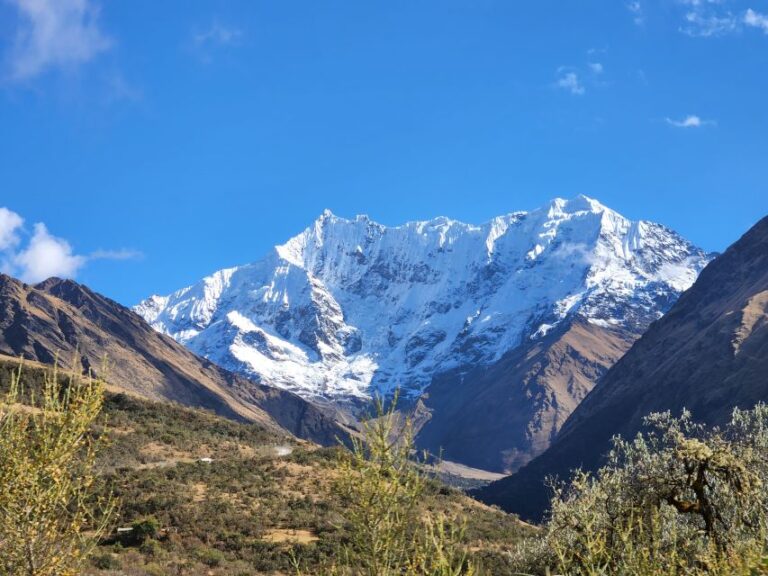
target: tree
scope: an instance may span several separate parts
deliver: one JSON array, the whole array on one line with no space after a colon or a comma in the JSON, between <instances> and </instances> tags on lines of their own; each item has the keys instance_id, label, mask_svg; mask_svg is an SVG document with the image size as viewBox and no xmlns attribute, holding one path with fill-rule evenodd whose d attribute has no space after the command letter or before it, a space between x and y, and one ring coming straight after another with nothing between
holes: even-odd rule
<instances>
[{"instance_id":1,"label":"tree","mask_svg":"<svg viewBox=\"0 0 768 576\"><path fill-rule=\"evenodd\" d=\"M593 476L577 470L568 484L556 484L550 517L536 551L537 559L527 564L553 565L559 573L578 575L631 574L768 574L764 557L768 533L768 408L761 404L749 411L735 410L729 424L722 428L709 428L693 421L690 412L674 418L669 412L651 415L645 419L645 431L631 441L616 437L606 465Z\"/></svg>"},{"instance_id":2,"label":"tree","mask_svg":"<svg viewBox=\"0 0 768 576\"><path fill-rule=\"evenodd\" d=\"M351 449L341 452L339 478L336 488L342 500L346 541L333 551L334 564L324 569L324 574L346 576L475 576L477 572L463 545L464 532L462 519L432 513L425 509L424 502L430 480L421 462L413 460L414 446L413 428L409 419L401 422L395 410L396 398L387 410L382 400L375 401L376 417L363 423L362 436L353 438Z\"/></svg>"},{"instance_id":3,"label":"tree","mask_svg":"<svg viewBox=\"0 0 768 576\"><path fill-rule=\"evenodd\" d=\"M104 384L102 380L72 372L66 379L60 376L56 367L46 374L41 391L23 391L21 365L11 378L10 389L0 403L0 547L0 575L5 576L59 576L74 575L104 531L114 509L112 498L95 496L95 459L96 441L89 430L102 409Z\"/></svg>"}]
</instances>

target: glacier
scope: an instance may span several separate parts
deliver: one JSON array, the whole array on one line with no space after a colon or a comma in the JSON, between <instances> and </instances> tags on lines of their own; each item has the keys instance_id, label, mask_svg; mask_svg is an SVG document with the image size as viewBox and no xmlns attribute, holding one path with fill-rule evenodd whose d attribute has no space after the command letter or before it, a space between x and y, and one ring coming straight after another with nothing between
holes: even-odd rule
<instances>
[{"instance_id":1,"label":"glacier","mask_svg":"<svg viewBox=\"0 0 768 576\"><path fill-rule=\"evenodd\" d=\"M313 400L365 400L375 394L388 395L398 388L406 397L418 397L438 373L492 363L523 343L543 337L566 320L578 317L602 327L623 327L635 331L661 316L692 283L712 257L668 228L648 221L631 221L583 194L569 200L558 198L538 210L505 214L477 226L442 217L388 228L362 215L349 220L325 211L311 226L254 263L218 271L195 284L166 296L152 296L133 308L152 326L220 366Z\"/></svg>"}]
</instances>

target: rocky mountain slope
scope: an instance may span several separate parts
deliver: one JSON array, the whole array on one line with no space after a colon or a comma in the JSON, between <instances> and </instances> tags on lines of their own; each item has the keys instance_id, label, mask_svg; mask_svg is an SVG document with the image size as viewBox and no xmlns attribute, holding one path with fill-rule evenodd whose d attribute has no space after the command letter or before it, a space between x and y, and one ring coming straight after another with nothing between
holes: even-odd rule
<instances>
[{"instance_id":1,"label":"rocky mountain slope","mask_svg":"<svg viewBox=\"0 0 768 576\"><path fill-rule=\"evenodd\" d=\"M653 324L647 332L605 376L568 419L551 447L516 474L491 485L480 494L482 498L529 518L538 518L547 505L547 492L542 482L547 475L567 476L569 470L581 466L591 470L597 467L614 434L633 436L640 428L642 418L650 412L670 410L676 413L687 407L698 420L712 424L725 423L734 407L749 408L759 401L768 401L768 234L768 218L765 218L707 267L696 282L661 320Z\"/></svg>"},{"instance_id":2,"label":"rocky mountain slope","mask_svg":"<svg viewBox=\"0 0 768 576\"><path fill-rule=\"evenodd\" d=\"M74 359L75 369L101 371L104 357L108 358L108 380L112 388L123 390L154 400L170 400L190 406L207 408L231 418L256 422L273 427L279 426L298 436L332 444L340 430L335 422L313 405L293 394L271 387L258 385L229 372L194 354L170 338L155 331L135 313L73 281L52 279L32 287L5 275L0 275L0 354L53 365L58 355L60 364L68 367Z\"/></svg>"},{"instance_id":3,"label":"rocky mountain slope","mask_svg":"<svg viewBox=\"0 0 768 576\"><path fill-rule=\"evenodd\" d=\"M309 228L254 264L223 270L169 296L152 296L134 309L153 326L218 365L311 398L345 402L400 390L411 401L421 397L426 411L421 441L430 447L444 446L450 459L462 457L470 465L502 470L512 470L543 449L567 416L600 376L650 324L691 284L710 257L673 232L649 221L632 222L590 198L582 196L569 200L557 199L538 211L507 214L478 227L444 218L389 228L361 216L349 221L326 212ZM473 446L451 442L451 432L468 438L476 427L473 445L488 442L487 457L472 458ZM577 343L577 331L596 345L591 350ZM484 416L489 406L499 415L498 425ZM475 413L460 407L473 405Z\"/></svg>"},{"instance_id":4,"label":"rocky mountain slope","mask_svg":"<svg viewBox=\"0 0 768 576\"><path fill-rule=\"evenodd\" d=\"M602 328L578 318L546 336L518 347L490 366L481 366L466 373L456 371L436 377L421 402L427 413L426 420L420 428L417 439L420 446L449 460L457 461L476 468L508 472L515 470L546 449L569 415L611 365L622 356L632 343L636 334L627 330Z\"/></svg>"}]
</instances>

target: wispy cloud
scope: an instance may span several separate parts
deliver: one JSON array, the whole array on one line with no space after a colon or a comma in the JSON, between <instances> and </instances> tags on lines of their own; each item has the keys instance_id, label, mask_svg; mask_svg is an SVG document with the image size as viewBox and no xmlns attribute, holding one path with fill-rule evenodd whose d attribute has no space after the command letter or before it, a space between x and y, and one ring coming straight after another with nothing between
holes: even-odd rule
<instances>
[{"instance_id":1,"label":"wispy cloud","mask_svg":"<svg viewBox=\"0 0 768 576\"><path fill-rule=\"evenodd\" d=\"M240 29L233 27L223 25L215 20L209 27L201 32L197 32L193 34L193 42L200 47L214 45L227 46L236 45L242 39L243 33Z\"/></svg>"},{"instance_id":2,"label":"wispy cloud","mask_svg":"<svg viewBox=\"0 0 768 576\"><path fill-rule=\"evenodd\" d=\"M68 278L74 278L83 267L92 261L108 259L115 260L123 260L141 258L141 253L131 250L99 250L87 255L77 254L70 243L65 239L52 235L44 223L34 223L31 234L26 234L26 242L24 231L24 220L19 214L0 206L0 272L16 276L28 283L36 283L53 276Z\"/></svg>"},{"instance_id":3,"label":"wispy cloud","mask_svg":"<svg viewBox=\"0 0 768 576\"><path fill-rule=\"evenodd\" d=\"M768 34L768 13L762 13L743 5L749 1L739 0L670 0L660 3L649 3L644 0L627 0L624 5L632 17L636 25L641 26L645 24L647 19L648 6L659 8L658 4L670 5L675 19L679 19L676 24L680 32L691 37L706 38L712 38L724 36L742 31L746 28L756 28Z\"/></svg>"},{"instance_id":4,"label":"wispy cloud","mask_svg":"<svg viewBox=\"0 0 768 576\"><path fill-rule=\"evenodd\" d=\"M633 18L634 23L639 26L642 26L645 22L645 17L642 3L638 0L627 2L626 6Z\"/></svg>"},{"instance_id":5,"label":"wispy cloud","mask_svg":"<svg viewBox=\"0 0 768 576\"><path fill-rule=\"evenodd\" d=\"M745 10L732 8L734 2L730 0L677 0L678 4L684 7L683 23L680 27L680 31L690 36L707 38L723 36L749 28L756 28L768 34L768 14L758 12L751 8Z\"/></svg>"},{"instance_id":6,"label":"wispy cloud","mask_svg":"<svg viewBox=\"0 0 768 576\"><path fill-rule=\"evenodd\" d=\"M604 71L604 67L602 63L598 62L589 62L588 66L590 70L593 74L598 75L602 74Z\"/></svg>"},{"instance_id":7,"label":"wispy cloud","mask_svg":"<svg viewBox=\"0 0 768 576\"><path fill-rule=\"evenodd\" d=\"M704 120L696 115L689 115L679 120L667 117L665 120L668 125L678 128L700 128L706 126L712 126L717 124L714 120Z\"/></svg>"},{"instance_id":8,"label":"wispy cloud","mask_svg":"<svg viewBox=\"0 0 768 576\"><path fill-rule=\"evenodd\" d=\"M20 240L18 233L23 223L23 219L17 214L4 207L0 207L0 253L16 246Z\"/></svg>"},{"instance_id":9,"label":"wispy cloud","mask_svg":"<svg viewBox=\"0 0 768 576\"><path fill-rule=\"evenodd\" d=\"M119 71L106 76L106 94L105 99L107 103L123 102L132 103L141 102L144 98L144 93L142 89L128 81Z\"/></svg>"},{"instance_id":10,"label":"wispy cloud","mask_svg":"<svg viewBox=\"0 0 768 576\"><path fill-rule=\"evenodd\" d=\"M739 26L739 20L735 15L728 11L724 12L717 12L706 8L702 8L703 4L695 4L693 9L686 12L684 19L685 23L680 27L680 31L690 36L697 37L712 37L721 36L736 31Z\"/></svg>"},{"instance_id":11,"label":"wispy cloud","mask_svg":"<svg viewBox=\"0 0 768 576\"><path fill-rule=\"evenodd\" d=\"M587 88L604 87L609 84L601 78L605 71L605 65L596 59L607 52L605 49L598 49L592 48L586 52L589 59L584 65L578 66L562 66L557 69L556 74L555 87L568 92L573 95L581 96L587 93Z\"/></svg>"},{"instance_id":12,"label":"wispy cloud","mask_svg":"<svg viewBox=\"0 0 768 576\"><path fill-rule=\"evenodd\" d=\"M18 10L18 26L13 44L8 55L11 78L16 81L28 80L54 68L76 67L92 60L98 55L111 47L112 41L101 29L99 19L99 7L89 0L5 0Z\"/></svg>"},{"instance_id":13,"label":"wispy cloud","mask_svg":"<svg viewBox=\"0 0 768 576\"><path fill-rule=\"evenodd\" d=\"M556 82L557 87L567 91L574 95L585 95L586 90L579 77L578 73L574 71L560 71L559 76Z\"/></svg>"},{"instance_id":14,"label":"wispy cloud","mask_svg":"<svg viewBox=\"0 0 768 576\"><path fill-rule=\"evenodd\" d=\"M761 29L766 34L768 34L768 14L759 13L750 8L746 12L743 19L745 25L755 28Z\"/></svg>"},{"instance_id":15,"label":"wispy cloud","mask_svg":"<svg viewBox=\"0 0 768 576\"><path fill-rule=\"evenodd\" d=\"M88 260L134 260L143 258L143 254L139 251L127 249L121 249L119 250L97 250L88 255Z\"/></svg>"},{"instance_id":16,"label":"wispy cloud","mask_svg":"<svg viewBox=\"0 0 768 576\"><path fill-rule=\"evenodd\" d=\"M213 61L216 53L224 49L238 46L242 41L244 34L242 30L236 27L223 24L217 21L215 21L205 28L191 32L191 50L201 62L208 64Z\"/></svg>"},{"instance_id":17,"label":"wispy cloud","mask_svg":"<svg viewBox=\"0 0 768 576\"><path fill-rule=\"evenodd\" d=\"M245 35L241 29L234 26L223 24L215 19L209 26L192 32L190 44L190 51L203 63L208 64L212 62L217 53L227 48L231 48L240 45Z\"/></svg>"}]
</instances>

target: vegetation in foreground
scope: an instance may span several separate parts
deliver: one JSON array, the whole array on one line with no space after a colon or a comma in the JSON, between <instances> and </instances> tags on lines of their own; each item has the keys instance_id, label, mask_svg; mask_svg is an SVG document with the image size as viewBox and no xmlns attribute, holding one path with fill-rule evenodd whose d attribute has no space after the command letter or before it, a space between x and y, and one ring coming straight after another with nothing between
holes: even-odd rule
<instances>
[{"instance_id":1,"label":"vegetation in foreground","mask_svg":"<svg viewBox=\"0 0 768 576\"><path fill-rule=\"evenodd\" d=\"M694 422L687 411L677 418L668 413L652 414L646 420L647 431L630 442L616 437L606 465L593 476L577 472L569 484L556 484L550 517L541 538L527 543L516 550L516 565L521 572L542 573L542 567L552 567L556 573L581 576L616 575L658 576L677 575L746 575L768 574L767 538L768 526L768 406L762 404L749 411L735 410L729 424L721 429L710 429Z\"/></svg>"},{"instance_id":2,"label":"vegetation in foreground","mask_svg":"<svg viewBox=\"0 0 768 576\"><path fill-rule=\"evenodd\" d=\"M45 375L39 390L23 392L20 369L11 374L7 392L0 403L0 536L0 574L11 576L57 576L77 574L106 528L113 512L112 500L107 491L96 497L95 444L92 427L101 410L103 397L103 381L72 373L63 386L55 370ZM25 398L34 400L31 404L23 402Z\"/></svg>"},{"instance_id":3,"label":"vegetation in foreground","mask_svg":"<svg viewBox=\"0 0 768 576\"><path fill-rule=\"evenodd\" d=\"M352 438L352 450L340 452L340 475L336 483L336 491L341 498L341 513L344 519L346 538L334 551L333 557L319 569L325 574L343 576L474 576L478 574L478 561L472 560L466 546L465 533L466 519L460 511L434 510L424 505L431 481L423 469L413 461L414 441L410 420L399 426L394 409L396 398L389 410L385 410L382 400L377 402L377 417L363 424L362 438ZM301 564L296 562L297 573L302 574Z\"/></svg>"},{"instance_id":4,"label":"vegetation in foreground","mask_svg":"<svg viewBox=\"0 0 768 576\"><path fill-rule=\"evenodd\" d=\"M736 410L727 427L711 429L695 423L689 415L653 414L646 419L647 431L631 441L616 438L607 464L594 475L576 472L570 482L555 484L550 518L540 530L525 526L514 518L474 502L425 474L412 460L413 438L407 425L397 437L392 412L383 412L364 427L364 439L355 441L351 449L319 449L257 426L230 422L203 412L111 394L102 402L101 382L74 376L64 385L55 376L34 371L25 390L8 365L0 366L0 376L8 391L0 408L0 575L188 575L313 574L348 576L454 576L532 574L660 576L751 575L768 574L768 407L762 404L749 411ZM115 496L121 503L121 515L107 532Z\"/></svg>"},{"instance_id":5,"label":"vegetation in foreground","mask_svg":"<svg viewBox=\"0 0 768 576\"><path fill-rule=\"evenodd\" d=\"M150 402L125 395L106 393L101 414L93 426L94 436L100 439L95 465L100 475L99 496L112 494L119 503L119 513L79 574L126 576L167 575L294 575L296 562L308 576L322 574L352 541L346 513L347 500L339 482L352 455L341 448L320 448L254 425L233 422L211 414L166 403ZM475 502L457 490L426 476L420 476L420 505L423 510L449 518L467 518L461 551L488 568L488 574L512 574L506 549L510 542L518 542L534 529L513 517ZM27 390L42 386L44 371L24 367ZM0 380L6 387L15 364L0 364ZM451 528L435 524L435 530Z\"/></svg>"}]
</instances>

